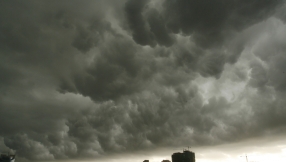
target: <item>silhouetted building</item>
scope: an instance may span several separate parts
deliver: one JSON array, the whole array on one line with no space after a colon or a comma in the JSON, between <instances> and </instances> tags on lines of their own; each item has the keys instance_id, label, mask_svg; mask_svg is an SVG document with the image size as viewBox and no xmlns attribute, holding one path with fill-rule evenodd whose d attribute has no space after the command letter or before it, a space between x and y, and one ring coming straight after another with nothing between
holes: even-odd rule
<instances>
[{"instance_id":1,"label":"silhouetted building","mask_svg":"<svg viewBox=\"0 0 286 162\"><path fill-rule=\"evenodd\" d=\"M187 150L184 150L183 153L177 152L179 153L174 153L172 156L172 162L195 162L195 153Z\"/></svg>"},{"instance_id":2,"label":"silhouetted building","mask_svg":"<svg viewBox=\"0 0 286 162\"><path fill-rule=\"evenodd\" d=\"M15 155L5 154L1 154L0 157L0 162L14 162L15 160Z\"/></svg>"},{"instance_id":3,"label":"silhouetted building","mask_svg":"<svg viewBox=\"0 0 286 162\"><path fill-rule=\"evenodd\" d=\"M162 162L170 162L170 160L162 160Z\"/></svg>"},{"instance_id":4,"label":"silhouetted building","mask_svg":"<svg viewBox=\"0 0 286 162\"><path fill-rule=\"evenodd\" d=\"M149 162L149 160L145 160L142 162Z\"/></svg>"}]
</instances>

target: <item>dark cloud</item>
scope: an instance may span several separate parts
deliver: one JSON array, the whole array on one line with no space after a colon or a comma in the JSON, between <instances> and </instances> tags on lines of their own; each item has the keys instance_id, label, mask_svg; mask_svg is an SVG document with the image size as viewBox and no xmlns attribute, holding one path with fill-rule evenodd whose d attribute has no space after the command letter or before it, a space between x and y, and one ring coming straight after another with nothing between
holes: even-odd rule
<instances>
[{"instance_id":1,"label":"dark cloud","mask_svg":"<svg viewBox=\"0 0 286 162\"><path fill-rule=\"evenodd\" d=\"M163 2L161 7L152 7L148 1L133 1L131 0L126 3L125 7L126 15L130 29L133 33L133 38L139 45L150 45L152 48L157 43L164 46L170 46L176 42L172 35L174 34L178 34L190 36L190 40L195 43L196 48L186 50L185 47L175 54L180 65L188 65L195 70L198 70L204 76L214 76L218 78L220 75L226 62L234 63L237 59L245 47L244 40L237 40L232 43L227 41L232 37L245 28L273 15L276 7L284 2L281 0L271 1L267 0L263 1L231 1L217 0L213 1L203 0L204 1L196 0L191 1L181 0L166 0ZM198 63L194 60L204 60L211 63L207 65L195 65ZM217 51L211 53L205 49L210 49L210 51ZM226 56L225 51L229 52Z\"/></svg>"},{"instance_id":2,"label":"dark cloud","mask_svg":"<svg viewBox=\"0 0 286 162\"><path fill-rule=\"evenodd\" d=\"M130 28L133 32L133 37L136 42L142 45L148 45L155 46L152 42L156 40L154 37L156 35L157 41L160 45L169 45L172 44L172 40L170 36L171 32L176 34L181 33L185 35L192 35L192 38L200 47L207 48L219 45L219 47L226 37L226 35L230 33L234 30L240 30L269 16L275 7L283 2L282 0L278 0L272 1L268 0L258 1L238 1L216 0L212 1L206 0L195 0L191 1L183 0L167 0L163 2L163 10L160 15L156 9L151 9L147 6L148 1L133 1L131 0L126 3L125 9ZM152 15L152 16L147 19L144 15ZM167 42L162 44L162 39Z\"/></svg>"},{"instance_id":3,"label":"dark cloud","mask_svg":"<svg viewBox=\"0 0 286 162\"><path fill-rule=\"evenodd\" d=\"M212 1L196 1L198 0L190 1L181 0L175 1L169 0L164 2L164 17L166 17L166 26L174 33L178 33L182 32L184 34L189 35L194 34L194 38L199 45L207 46L208 42L212 42L212 43L220 41L219 37L220 37L222 31L224 30L223 27L229 13L227 12L228 8L226 2L218 0Z\"/></svg>"},{"instance_id":4,"label":"dark cloud","mask_svg":"<svg viewBox=\"0 0 286 162\"><path fill-rule=\"evenodd\" d=\"M172 37L172 35L168 33L166 26L164 24L164 20L162 16L161 16L157 10L153 9L152 8L150 12L149 10L148 22L150 27L150 31L154 34L155 38L159 45L171 46L174 42L174 37Z\"/></svg>"},{"instance_id":5,"label":"dark cloud","mask_svg":"<svg viewBox=\"0 0 286 162\"><path fill-rule=\"evenodd\" d=\"M154 39L154 34L149 31L147 27L147 25L142 14L144 7L148 1L146 0L144 0L134 1L131 0L127 2L125 6L126 17L129 23L129 25L133 32L132 34L133 38L138 44L145 45L155 46L156 44L155 40Z\"/></svg>"},{"instance_id":6,"label":"dark cloud","mask_svg":"<svg viewBox=\"0 0 286 162\"><path fill-rule=\"evenodd\" d=\"M257 63L258 65L257 69L253 69L253 73L252 73L254 80L255 78L255 73L257 70L260 76L261 77L265 77L263 78L258 79L266 86L273 86L277 91L281 91L285 92L286 87L285 82L286 78L285 71L285 60L286 62L284 51L285 53L285 44L284 42L285 38L285 34L281 35L277 33L273 33L274 35L272 36L270 35L263 41L258 46L255 51L254 50L256 56L260 58L263 62ZM267 64L268 65L263 67L263 63ZM286 30L283 28L281 28L277 30ZM264 86L260 85L257 85L259 88ZM280 25L282 25L280 21ZM283 27L285 26L284 24Z\"/></svg>"},{"instance_id":7,"label":"dark cloud","mask_svg":"<svg viewBox=\"0 0 286 162\"><path fill-rule=\"evenodd\" d=\"M276 13L275 14L276 17L280 19L285 23L286 21L286 16L285 7L286 7L284 3L283 5L282 5L278 8Z\"/></svg>"},{"instance_id":8,"label":"dark cloud","mask_svg":"<svg viewBox=\"0 0 286 162\"><path fill-rule=\"evenodd\" d=\"M44 145L39 142L28 139L27 135L23 134L25 135L17 135L7 138L5 138L5 145L8 145L6 146L11 147L17 150L19 150L19 156L24 156L29 159L34 160L50 160L54 159L53 155L49 153L49 152L45 147Z\"/></svg>"},{"instance_id":9,"label":"dark cloud","mask_svg":"<svg viewBox=\"0 0 286 162\"><path fill-rule=\"evenodd\" d=\"M275 7L283 1L228 1L220 0L210 1L206 0L202 1L197 0L191 1L180 0L176 1L168 0L170 1L165 1L166 11L165 9L165 14L167 21L167 25L176 33L181 32L184 34L194 34L194 38L197 43L203 47L208 47L213 44L217 44L222 41L224 34L227 34L229 30L241 29L262 19L268 16L270 11L272 11L272 7Z\"/></svg>"},{"instance_id":10,"label":"dark cloud","mask_svg":"<svg viewBox=\"0 0 286 162\"><path fill-rule=\"evenodd\" d=\"M79 25L76 29L77 29L77 34L72 44L72 45L80 51L84 53L88 52L91 48L95 47L99 42L101 40L104 38L104 34L106 31L112 34L116 35L116 34L112 29L109 23L99 19L95 19L94 21L89 24L89 26L85 27Z\"/></svg>"},{"instance_id":11,"label":"dark cloud","mask_svg":"<svg viewBox=\"0 0 286 162\"><path fill-rule=\"evenodd\" d=\"M97 43L99 38L98 34L94 34L94 36L93 37L93 33L88 31L84 29L82 28L84 27L78 27L77 30L79 31L78 34L75 39L73 43L72 44L73 46L82 52L84 52L84 53L90 50L90 48L95 47Z\"/></svg>"},{"instance_id":12,"label":"dark cloud","mask_svg":"<svg viewBox=\"0 0 286 162\"><path fill-rule=\"evenodd\" d=\"M61 86L63 91L67 91L78 92L82 94L90 97L96 100L100 100L113 99L125 94L129 94L141 88L140 87L141 76L139 75L141 62L136 57L137 49L131 42L124 40L121 41L113 41L109 43L106 47L102 47L100 51L101 55L94 59L93 64L87 68L84 74L76 74L73 78L73 85L71 86L64 82Z\"/></svg>"},{"instance_id":13,"label":"dark cloud","mask_svg":"<svg viewBox=\"0 0 286 162\"><path fill-rule=\"evenodd\" d=\"M283 1L275 0L246 1L208 0L166 0L157 2L146 0L109 1L52 1L48 3L40 1L2 1L0 7L0 130L0 149L15 150L22 161L39 161L44 160L97 158L115 153L122 153L166 147L196 146L211 145L234 142L267 134L279 133L279 129L285 126L285 68L285 25L281 8L275 9ZM273 15L281 19L269 18Z\"/></svg>"},{"instance_id":14,"label":"dark cloud","mask_svg":"<svg viewBox=\"0 0 286 162\"><path fill-rule=\"evenodd\" d=\"M13 83L17 82L18 78L19 79L21 75L22 74L18 72L14 69L7 67L0 66L0 79L1 77L0 86L1 92L5 92L5 88L8 86L13 85Z\"/></svg>"}]
</instances>

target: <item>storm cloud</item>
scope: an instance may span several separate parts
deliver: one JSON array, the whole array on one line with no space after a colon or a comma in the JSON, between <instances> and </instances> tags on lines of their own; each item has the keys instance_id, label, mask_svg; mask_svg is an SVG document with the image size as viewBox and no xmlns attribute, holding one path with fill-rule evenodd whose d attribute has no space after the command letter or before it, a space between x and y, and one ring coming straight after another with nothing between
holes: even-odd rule
<instances>
[{"instance_id":1,"label":"storm cloud","mask_svg":"<svg viewBox=\"0 0 286 162\"><path fill-rule=\"evenodd\" d=\"M266 135L270 136L285 133L286 116L286 48L285 1L281 0L153 0L57 1L15 1L0 1L0 149L16 152L20 161L88 159L104 157L117 153L129 153L167 147L179 147L187 145L198 146L210 146L241 141Z\"/></svg>"}]
</instances>

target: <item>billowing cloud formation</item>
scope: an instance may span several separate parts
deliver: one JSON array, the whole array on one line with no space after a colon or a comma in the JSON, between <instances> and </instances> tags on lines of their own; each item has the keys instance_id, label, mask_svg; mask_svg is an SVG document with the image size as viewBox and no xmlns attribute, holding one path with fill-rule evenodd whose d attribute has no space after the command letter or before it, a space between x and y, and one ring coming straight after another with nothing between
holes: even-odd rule
<instances>
[{"instance_id":1,"label":"billowing cloud formation","mask_svg":"<svg viewBox=\"0 0 286 162\"><path fill-rule=\"evenodd\" d=\"M244 140L253 137L283 133L286 122L285 94L286 84L285 63L286 31L285 18L281 4L285 5L283 0L254 0L240 1L218 0L166 0L154 1L150 0L90 1L9 1L1 2L0 9L0 130L0 149L16 151L21 160L38 160L73 159L95 158L106 155L158 148L190 145L197 146L219 144Z\"/></svg>"}]
</instances>

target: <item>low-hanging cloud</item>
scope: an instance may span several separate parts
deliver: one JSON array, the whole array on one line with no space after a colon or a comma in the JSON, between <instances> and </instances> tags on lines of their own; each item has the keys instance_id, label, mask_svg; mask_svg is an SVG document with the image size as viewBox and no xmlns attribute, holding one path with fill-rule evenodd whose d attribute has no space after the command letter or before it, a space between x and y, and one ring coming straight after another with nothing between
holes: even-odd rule
<instances>
[{"instance_id":1,"label":"low-hanging cloud","mask_svg":"<svg viewBox=\"0 0 286 162\"><path fill-rule=\"evenodd\" d=\"M7 1L1 3L0 12L0 134L0 149L12 149L23 160L45 160L94 158L115 153L122 153L166 147L179 147L185 145L201 146L235 142L263 135L281 133L286 123L285 117L285 51L286 29L281 4L285 4L283 0L238 1L216 0L164 0L156 2L149 0L95 1L75 1Z\"/></svg>"}]
</instances>

